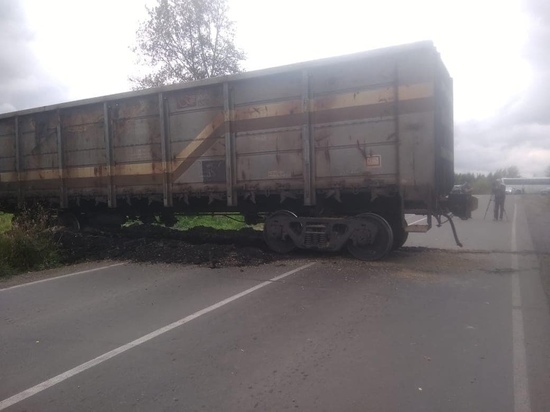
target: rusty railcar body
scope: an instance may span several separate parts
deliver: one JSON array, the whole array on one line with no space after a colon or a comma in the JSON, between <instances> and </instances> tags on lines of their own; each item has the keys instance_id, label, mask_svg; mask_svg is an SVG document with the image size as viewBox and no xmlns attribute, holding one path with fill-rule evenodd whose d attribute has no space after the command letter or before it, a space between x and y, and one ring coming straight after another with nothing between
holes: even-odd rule
<instances>
[{"instance_id":1,"label":"rusty railcar body","mask_svg":"<svg viewBox=\"0 0 550 412\"><path fill-rule=\"evenodd\" d=\"M40 202L55 210L71 213L79 219L140 217L146 222L157 216L169 223L174 213L240 212L251 222L267 217L265 236L270 247L283 253L297 246L334 250L347 244L354 255L367 259L383 257L389 249L401 246L408 232L429 230L432 216L438 218L452 210L466 217L469 208L454 205L447 196L454 183L452 82L435 48L429 41L335 58L87 100L0 115L0 208L10 212L29 202ZM427 225L405 226L404 213L428 215Z\"/></svg>"}]
</instances>

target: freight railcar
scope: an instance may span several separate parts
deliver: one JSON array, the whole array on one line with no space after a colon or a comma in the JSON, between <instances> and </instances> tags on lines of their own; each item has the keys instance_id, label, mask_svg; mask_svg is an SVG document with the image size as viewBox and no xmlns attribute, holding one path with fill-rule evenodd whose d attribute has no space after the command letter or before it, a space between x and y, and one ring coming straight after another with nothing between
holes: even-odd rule
<instances>
[{"instance_id":1,"label":"freight railcar","mask_svg":"<svg viewBox=\"0 0 550 412\"><path fill-rule=\"evenodd\" d=\"M249 223L265 219L264 238L271 249L285 253L297 247L333 250L346 246L355 257L368 260L383 258L389 251L403 245L409 232L424 232L450 212L465 219L476 205L468 195L448 195L454 183L452 81L431 41L412 44L264 70L50 106L0 115L0 210L16 211L26 204L38 202L68 219L83 223L119 223L128 217L137 217L148 223L156 217L169 224L177 213L242 213ZM407 226L404 214L427 215L427 224Z\"/></svg>"}]
</instances>

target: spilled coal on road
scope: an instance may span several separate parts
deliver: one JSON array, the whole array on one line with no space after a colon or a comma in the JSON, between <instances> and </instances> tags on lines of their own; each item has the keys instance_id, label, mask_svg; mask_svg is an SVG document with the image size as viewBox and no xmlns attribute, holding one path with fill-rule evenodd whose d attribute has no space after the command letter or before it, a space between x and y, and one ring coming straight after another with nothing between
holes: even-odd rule
<instances>
[{"instance_id":1,"label":"spilled coal on road","mask_svg":"<svg viewBox=\"0 0 550 412\"><path fill-rule=\"evenodd\" d=\"M262 238L262 232L249 228L238 230L219 230L206 227L196 227L185 231L152 225L138 225L115 231L86 230L81 232L62 230L54 232L54 240L61 248L63 259L66 263L108 259L129 260L137 262L195 264L206 265L213 267L256 265L271 262L281 256L269 251Z\"/></svg>"}]
</instances>

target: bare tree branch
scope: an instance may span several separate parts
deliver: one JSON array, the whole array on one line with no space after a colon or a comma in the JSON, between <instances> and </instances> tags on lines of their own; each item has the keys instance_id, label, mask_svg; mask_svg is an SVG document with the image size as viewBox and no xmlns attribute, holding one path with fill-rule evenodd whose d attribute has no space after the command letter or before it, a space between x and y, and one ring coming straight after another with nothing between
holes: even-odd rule
<instances>
[{"instance_id":1,"label":"bare tree branch","mask_svg":"<svg viewBox=\"0 0 550 412\"><path fill-rule=\"evenodd\" d=\"M130 77L135 89L139 89L235 73L242 71L239 63L245 58L244 52L236 47L234 40L234 23L227 18L227 0L157 0L157 4L147 9L148 19L141 24L136 34L136 45L133 49L139 63L147 67L150 72L143 76Z\"/></svg>"}]
</instances>

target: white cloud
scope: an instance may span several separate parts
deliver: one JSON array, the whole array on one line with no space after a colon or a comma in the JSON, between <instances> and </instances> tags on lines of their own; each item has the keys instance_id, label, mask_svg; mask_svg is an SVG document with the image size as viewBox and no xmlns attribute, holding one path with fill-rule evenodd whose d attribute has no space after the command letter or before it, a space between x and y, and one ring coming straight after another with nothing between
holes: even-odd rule
<instances>
[{"instance_id":1,"label":"white cloud","mask_svg":"<svg viewBox=\"0 0 550 412\"><path fill-rule=\"evenodd\" d=\"M18 2L0 2L0 112L5 112L52 103L57 100L65 98L66 94L62 85L52 79L31 50L34 39L32 31L29 27L24 10Z\"/></svg>"},{"instance_id":2,"label":"white cloud","mask_svg":"<svg viewBox=\"0 0 550 412\"><path fill-rule=\"evenodd\" d=\"M236 23L238 44L248 53L245 69L251 70L422 40L433 40L454 80L456 138L455 161L458 171L476 170L486 172L516 164L524 175L545 169L550 162L547 150L550 119L546 109L550 102L545 92L550 81L550 3L546 0L386 0L381 2L346 0L323 2L316 0L279 0L275 2L229 0L232 18ZM129 48L134 42L139 20L146 18L145 4L154 4L156 0L97 0L90 2L67 0L9 0L1 3L3 16L11 10L10 17L0 25L0 69L3 75L0 79L0 110L42 105L70 99L78 99L130 90L128 76L136 73L135 60Z\"/></svg>"}]
</instances>

